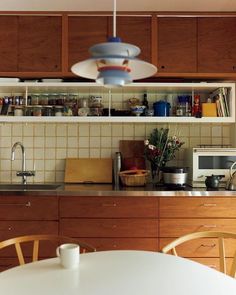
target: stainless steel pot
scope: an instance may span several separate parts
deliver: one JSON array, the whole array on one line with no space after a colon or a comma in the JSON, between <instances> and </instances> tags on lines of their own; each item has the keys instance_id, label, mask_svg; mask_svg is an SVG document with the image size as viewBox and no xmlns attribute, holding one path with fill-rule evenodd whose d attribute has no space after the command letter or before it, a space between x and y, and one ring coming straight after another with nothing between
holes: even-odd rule
<instances>
[{"instance_id":1,"label":"stainless steel pot","mask_svg":"<svg viewBox=\"0 0 236 295\"><path fill-rule=\"evenodd\" d=\"M163 181L165 185L173 187L173 186L180 187L178 186L183 186L186 184L187 180L188 171L188 167L180 167L173 166L169 167L163 167L162 169L163 177Z\"/></svg>"}]
</instances>

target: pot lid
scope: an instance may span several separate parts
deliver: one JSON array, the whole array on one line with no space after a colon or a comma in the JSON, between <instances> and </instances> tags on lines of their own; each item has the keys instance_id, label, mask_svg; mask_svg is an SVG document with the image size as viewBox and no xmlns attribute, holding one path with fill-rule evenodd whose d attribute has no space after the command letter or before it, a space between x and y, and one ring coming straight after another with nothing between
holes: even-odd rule
<instances>
[{"instance_id":1,"label":"pot lid","mask_svg":"<svg viewBox=\"0 0 236 295\"><path fill-rule=\"evenodd\" d=\"M169 166L165 166L167 167L162 167L161 170L166 173L187 173L189 168L187 167L170 166Z\"/></svg>"}]
</instances>

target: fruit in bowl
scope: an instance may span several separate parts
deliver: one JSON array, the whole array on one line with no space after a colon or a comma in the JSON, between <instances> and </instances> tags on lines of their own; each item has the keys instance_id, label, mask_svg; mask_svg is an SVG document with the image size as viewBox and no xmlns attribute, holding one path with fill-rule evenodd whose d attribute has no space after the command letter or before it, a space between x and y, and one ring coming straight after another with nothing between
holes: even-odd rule
<instances>
[{"instance_id":1,"label":"fruit in bowl","mask_svg":"<svg viewBox=\"0 0 236 295\"><path fill-rule=\"evenodd\" d=\"M132 106L130 107L131 111L134 115L139 116L143 113L146 107L141 105L135 105L137 106Z\"/></svg>"}]
</instances>

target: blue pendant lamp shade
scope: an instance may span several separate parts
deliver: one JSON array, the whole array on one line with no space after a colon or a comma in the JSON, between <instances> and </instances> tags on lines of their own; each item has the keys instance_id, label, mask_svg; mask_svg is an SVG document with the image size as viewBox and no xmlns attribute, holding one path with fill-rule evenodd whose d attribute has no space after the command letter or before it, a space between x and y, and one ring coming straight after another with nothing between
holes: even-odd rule
<instances>
[{"instance_id":1,"label":"blue pendant lamp shade","mask_svg":"<svg viewBox=\"0 0 236 295\"><path fill-rule=\"evenodd\" d=\"M147 62L137 59L136 56L140 54L140 49L136 46L121 42L120 38L115 36L115 8L114 11L114 25L113 23L114 36L108 39L108 42L97 44L89 48L89 52L91 53L92 57L84 61L74 64L71 69L73 73L79 76L90 79L94 79L97 83L109 88L120 87L131 83L135 80L146 78L155 74L157 70L155 66Z\"/></svg>"}]
</instances>

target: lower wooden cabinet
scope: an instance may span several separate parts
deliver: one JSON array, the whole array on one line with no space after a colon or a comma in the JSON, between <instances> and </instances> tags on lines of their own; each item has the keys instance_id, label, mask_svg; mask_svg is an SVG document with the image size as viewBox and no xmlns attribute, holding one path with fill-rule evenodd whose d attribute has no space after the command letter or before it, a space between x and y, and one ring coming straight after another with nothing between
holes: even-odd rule
<instances>
[{"instance_id":1,"label":"lower wooden cabinet","mask_svg":"<svg viewBox=\"0 0 236 295\"><path fill-rule=\"evenodd\" d=\"M88 242L99 250L127 249L140 250L158 250L158 198L142 197L137 198L131 197L62 197L60 200L60 233L64 235L75 237Z\"/></svg>"},{"instance_id":2,"label":"lower wooden cabinet","mask_svg":"<svg viewBox=\"0 0 236 295\"><path fill-rule=\"evenodd\" d=\"M225 197L213 197L209 198L201 197L182 197L180 198L160 198L159 227L159 249L161 249L172 241L179 237L193 232L206 231L221 231L236 232L236 202L235 198ZM196 239L182 244L177 247L177 252L179 256L188 258L199 262L211 267L219 270L219 251L217 239ZM230 239L225 240L225 251L227 259L227 263L231 263L236 247L236 240Z\"/></svg>"},{"instance_id":3,"label":"lower wooden cabinet","mask_svg":"<svg viewBox=\"0 0 236 295\"><path fill-rule=\"evenodd\" d=\"M0 196L0 241L19 236L38 234L58 234L59 230L58 201L58 196L8 196ZM0 271L19 264L18 263L14 246L10 246L0 250ZM57 245L52 243L42 242L40 245L39 258L51 257L55 256L55 250ZM32 257L32 243L25 243L22 248L26 261L30 261L30 257Z\"/></svg>"}]
</instances>

